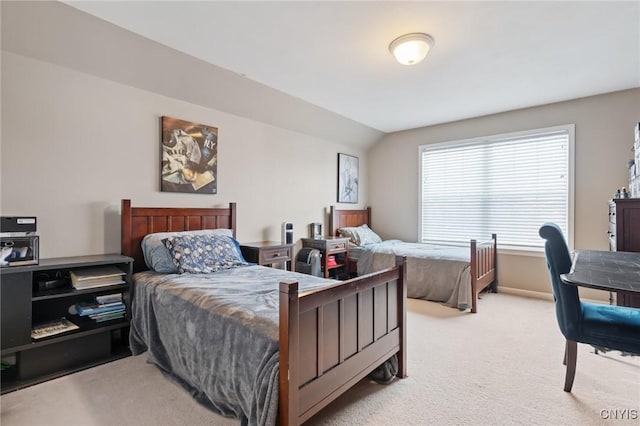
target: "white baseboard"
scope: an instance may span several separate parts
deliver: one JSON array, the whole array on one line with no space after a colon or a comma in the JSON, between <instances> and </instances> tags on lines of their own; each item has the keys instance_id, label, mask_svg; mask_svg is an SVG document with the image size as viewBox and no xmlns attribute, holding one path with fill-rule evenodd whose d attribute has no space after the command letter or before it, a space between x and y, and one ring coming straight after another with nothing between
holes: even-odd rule
<instances>
[{"instance_id":1,"label":"white baseboard","mask_svg":"<svg viewBox=\"0 0 640 426\"><path fill-rule=\"evenodd\" d=\"M501 293L539 299L553 301L553 297L551 293L542 292L508 287L500 286L498 288L498 292ZM594 303L604 303L608 304L610 302L607 300L587 297L581 296L581 300Z\"/></svg>"},{"instance_id":2,"label":"white baseboard","mask_svg":"<svg viewBox=\"0 0 640 426\"><path fill-rule=\"evenodd\" d=\"M546 300L553 301L553 297L551 293L542 292L515 288L500 286L498 288L498 293L502 293L507 294L533 298Z\"/></svg>"}]
</instances>

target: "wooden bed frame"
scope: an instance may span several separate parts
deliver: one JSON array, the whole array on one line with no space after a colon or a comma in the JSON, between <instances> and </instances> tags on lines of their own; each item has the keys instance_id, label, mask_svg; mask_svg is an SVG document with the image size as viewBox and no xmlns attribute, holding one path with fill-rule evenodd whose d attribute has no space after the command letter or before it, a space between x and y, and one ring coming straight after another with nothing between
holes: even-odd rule
<instances>
[{"instance_id":1,"label":"wooden bed frame","mask_svg":"<svg viewBox=\"0 0 640 426\"><path fill-rule=\"evenodd\" d=\"M492 234L491 239L486 241L478 241L474 239L470 241L470 267L472 298L472 302L471 313L477 313L477 302L478 294L487 288L494 293L498 293L497 256L497 238L496 234ZM371 206L364 209L338 210L334 206L330 206L329 217L329 228L332 235L338 235L338 229L344 227L356 227L366 223L371 228ZM349 261L349 272L351 276L357 274L357 261Z\"/></svg>"},{"instance_id":2,"label":"wooden bed frame","mask_svg":"<svg viewBox=\"0 0 640 426\"><path fill-rule=\"evenodd\" d=\"M396 353L398 358L398 377L404 378L407 374L406 347L406 312L405 259L398 257L393 268L339 283L319 290L299 293L297 281L280 282L279 333L279 398L278 421L279 425L295 425L303 423ZM134 257L134 271L146 270L141 247L142 238L149 233L203 229L230 228L236 234L236 203L230 203L228 208L159 208L131 207L131 200L122 200L122 254Z\"/></svg>"}]
</instances>

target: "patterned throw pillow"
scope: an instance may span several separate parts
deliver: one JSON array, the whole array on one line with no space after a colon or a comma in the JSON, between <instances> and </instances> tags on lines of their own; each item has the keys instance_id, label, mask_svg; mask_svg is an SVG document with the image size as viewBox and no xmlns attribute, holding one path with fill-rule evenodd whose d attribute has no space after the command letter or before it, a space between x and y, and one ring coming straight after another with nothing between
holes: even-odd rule
<instances>
[{"instance_id":1,"label":"patterned throw pillow","mask_svg":"<svg viewBox=\"0 0 640 426\"><path fill-rule=\"evenodd\" d=\"M365 224L357 227L346 227L338 229L338 235L340 236L349 238L349 242L357 246L362 246L370 244L382 242L382 239L372 230Z\"/></svg>"},{"instance_id":2,"label":"patterned throw pillow","mask_svg":"<svg viewBox=\"0 0 640 426\"><path fill-rule=\"evenodd\" d=\"M237 241L231 237L216 235L186 235L182 236L173 236L162 240L169 251L172 259L177 269L178 273L210 273L225 269L249 265L242 256Z\"/></svg>"},{"instance_id":3,"label":"patterned throw pillow","mask_svg":"<svg viewBox=\"0 0 640 426\"><path fill-rule=\"evenodd\" d=\"M338 229L338 234L339 236L349 238L349 242L354 245L359 246L360 244L360 239L357 231L357 227L345 227Z\"/></svg>"},{"instance_id":4,"label":"patterned throw pillow","mask_svg":"<svg viewBox=\"0 0 640 426\"><path fill-rule=\"evenodd\" d=\"M231 229L213 229L155 233L146 235L142 240L141 245L145 262L148 268L158 273L175 274L177 270L170 253L163 242L165 238L188 235L221 235L231 237L233 236Z\"/></svg>"}]
</instances>

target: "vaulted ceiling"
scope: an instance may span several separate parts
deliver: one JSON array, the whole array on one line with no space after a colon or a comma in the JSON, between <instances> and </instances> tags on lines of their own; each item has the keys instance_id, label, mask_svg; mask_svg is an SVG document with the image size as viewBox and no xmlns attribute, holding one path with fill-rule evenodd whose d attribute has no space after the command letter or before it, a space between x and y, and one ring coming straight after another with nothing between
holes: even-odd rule
<instances>
[{"instance_id":1,"label":"vaulted ceiling","mask_svg":"<svg viewBox=\"0 0 640 426\"><path fill-rule=\"evenodd\" d=\"M640 2L521 2L458 2L280 1L233 2L209 1L181 2L163 1L65 1L71 6L146 37L383 132L391 132L631 88L640 86ZM435 39L435 45L424 62L414 66L404 66L397 63L388 51L388 45L395 37L410 32L426 32Z\"/></svg>"}]
</instances>

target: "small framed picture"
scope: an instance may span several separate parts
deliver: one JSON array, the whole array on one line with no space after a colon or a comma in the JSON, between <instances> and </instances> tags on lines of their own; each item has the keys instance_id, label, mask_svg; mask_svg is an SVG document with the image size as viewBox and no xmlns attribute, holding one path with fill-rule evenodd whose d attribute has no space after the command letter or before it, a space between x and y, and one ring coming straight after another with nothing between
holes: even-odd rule
<instances>
[{"instance_id":1,"label":"small framed picture","mask_svg":"<svg viewBox=\"0 0 640 426\"><path fill-rule=\"evenodd\" d=\"M338 186L337 201L343 203L358 203L359 168L359 161L357 157L341 153L338 153Z\"/></svg>"}]
</instances>

